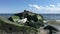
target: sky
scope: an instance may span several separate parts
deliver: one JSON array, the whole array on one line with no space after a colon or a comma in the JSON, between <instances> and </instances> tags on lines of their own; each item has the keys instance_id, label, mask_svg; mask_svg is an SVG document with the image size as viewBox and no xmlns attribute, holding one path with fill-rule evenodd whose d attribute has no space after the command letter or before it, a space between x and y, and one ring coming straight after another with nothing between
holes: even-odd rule
<instances>
[{"instance_id":1,"label":"sky","mask_svg":"<svg viewBox=\"0 0 60 34\"><path fill-rule=\"evenodd\" d=\"M60 14L60 0L0 0L0 13L15 13L24 12L22 11L27 10L35 13L44 14Z\"/></svg>"}]
</instances>

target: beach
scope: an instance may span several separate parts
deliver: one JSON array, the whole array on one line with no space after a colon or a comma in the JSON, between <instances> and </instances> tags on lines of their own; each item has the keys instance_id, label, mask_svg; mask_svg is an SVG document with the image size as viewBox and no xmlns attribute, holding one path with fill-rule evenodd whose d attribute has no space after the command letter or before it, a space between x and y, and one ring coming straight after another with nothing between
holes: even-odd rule
<instances>
[{"instance_id":1,"label":"beach","mask_svg":"<svg viewBox=\"0 0 60 34\"><path fill-rule=\"evenodd\" d=\"M50 25L58 29L59 31L59 32L56 32L56 34L60 34L60 25L60 20L45 20L45 24Z\"/></svg>"}]
</instances>

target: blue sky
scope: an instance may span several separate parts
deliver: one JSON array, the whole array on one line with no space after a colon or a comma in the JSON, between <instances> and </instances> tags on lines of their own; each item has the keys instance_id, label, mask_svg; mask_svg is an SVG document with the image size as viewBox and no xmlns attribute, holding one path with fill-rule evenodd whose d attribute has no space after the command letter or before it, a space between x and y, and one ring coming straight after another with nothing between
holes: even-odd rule
<instances>
[{"instance_id":1,"label":"blue sky","mask_svg":"<svg viewBox=\"0 0 60 34\"><path fill-rule=\"evenodd\" d=\"M25 10L28 10L35 13L39 13L46 14L44 13L56 14L60 14L60 0L0 0L0 13L17 13L21 12Z\"/></svg>"}]
</instances>

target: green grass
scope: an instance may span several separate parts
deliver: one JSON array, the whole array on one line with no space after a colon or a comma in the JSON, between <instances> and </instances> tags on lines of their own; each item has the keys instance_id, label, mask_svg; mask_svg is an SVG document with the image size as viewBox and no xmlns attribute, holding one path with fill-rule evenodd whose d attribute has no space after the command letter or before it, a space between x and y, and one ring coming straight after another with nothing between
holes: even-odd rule
<instances>
[{"instance_id":1,"label":"green grass","mask_svg":"<svg viewBox=\"0 0 60 34\"><path fill-rule=\"evenodd\" d=\"M38 31L34 28L29 26L22 25L14 22L12 22L9 20L3 17L0 17L0 23L3 24L7 24L15 26L21 29L24 29L34 31ZM4 27L3 28L5 27L1 26L0 27Z\"/></svg>"}]
</instances>

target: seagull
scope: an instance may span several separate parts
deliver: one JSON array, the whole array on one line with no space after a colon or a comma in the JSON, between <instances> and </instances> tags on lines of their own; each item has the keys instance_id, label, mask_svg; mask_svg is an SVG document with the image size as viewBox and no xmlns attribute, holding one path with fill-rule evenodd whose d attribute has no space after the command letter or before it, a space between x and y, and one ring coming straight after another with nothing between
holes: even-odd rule
<instances>
[{"instance_id":1,"label":"seagull","mask_svg":"<svg viewBox=\"0 0 60 34\"><path fill-rule=\"evenodd\" d=\"M45 20L42 22L46 23L49 22Z\"/></svg>"},{"instance_id":2,"label":"seagull","mask_svg":"<svg viewBox=\"0 0 60 34\"><path fill-rule=\"evenodd\" d=\"M17 21L20 23L25 23L27 20L27 18L25 18Z\"/></svg>"}]
</instances>

